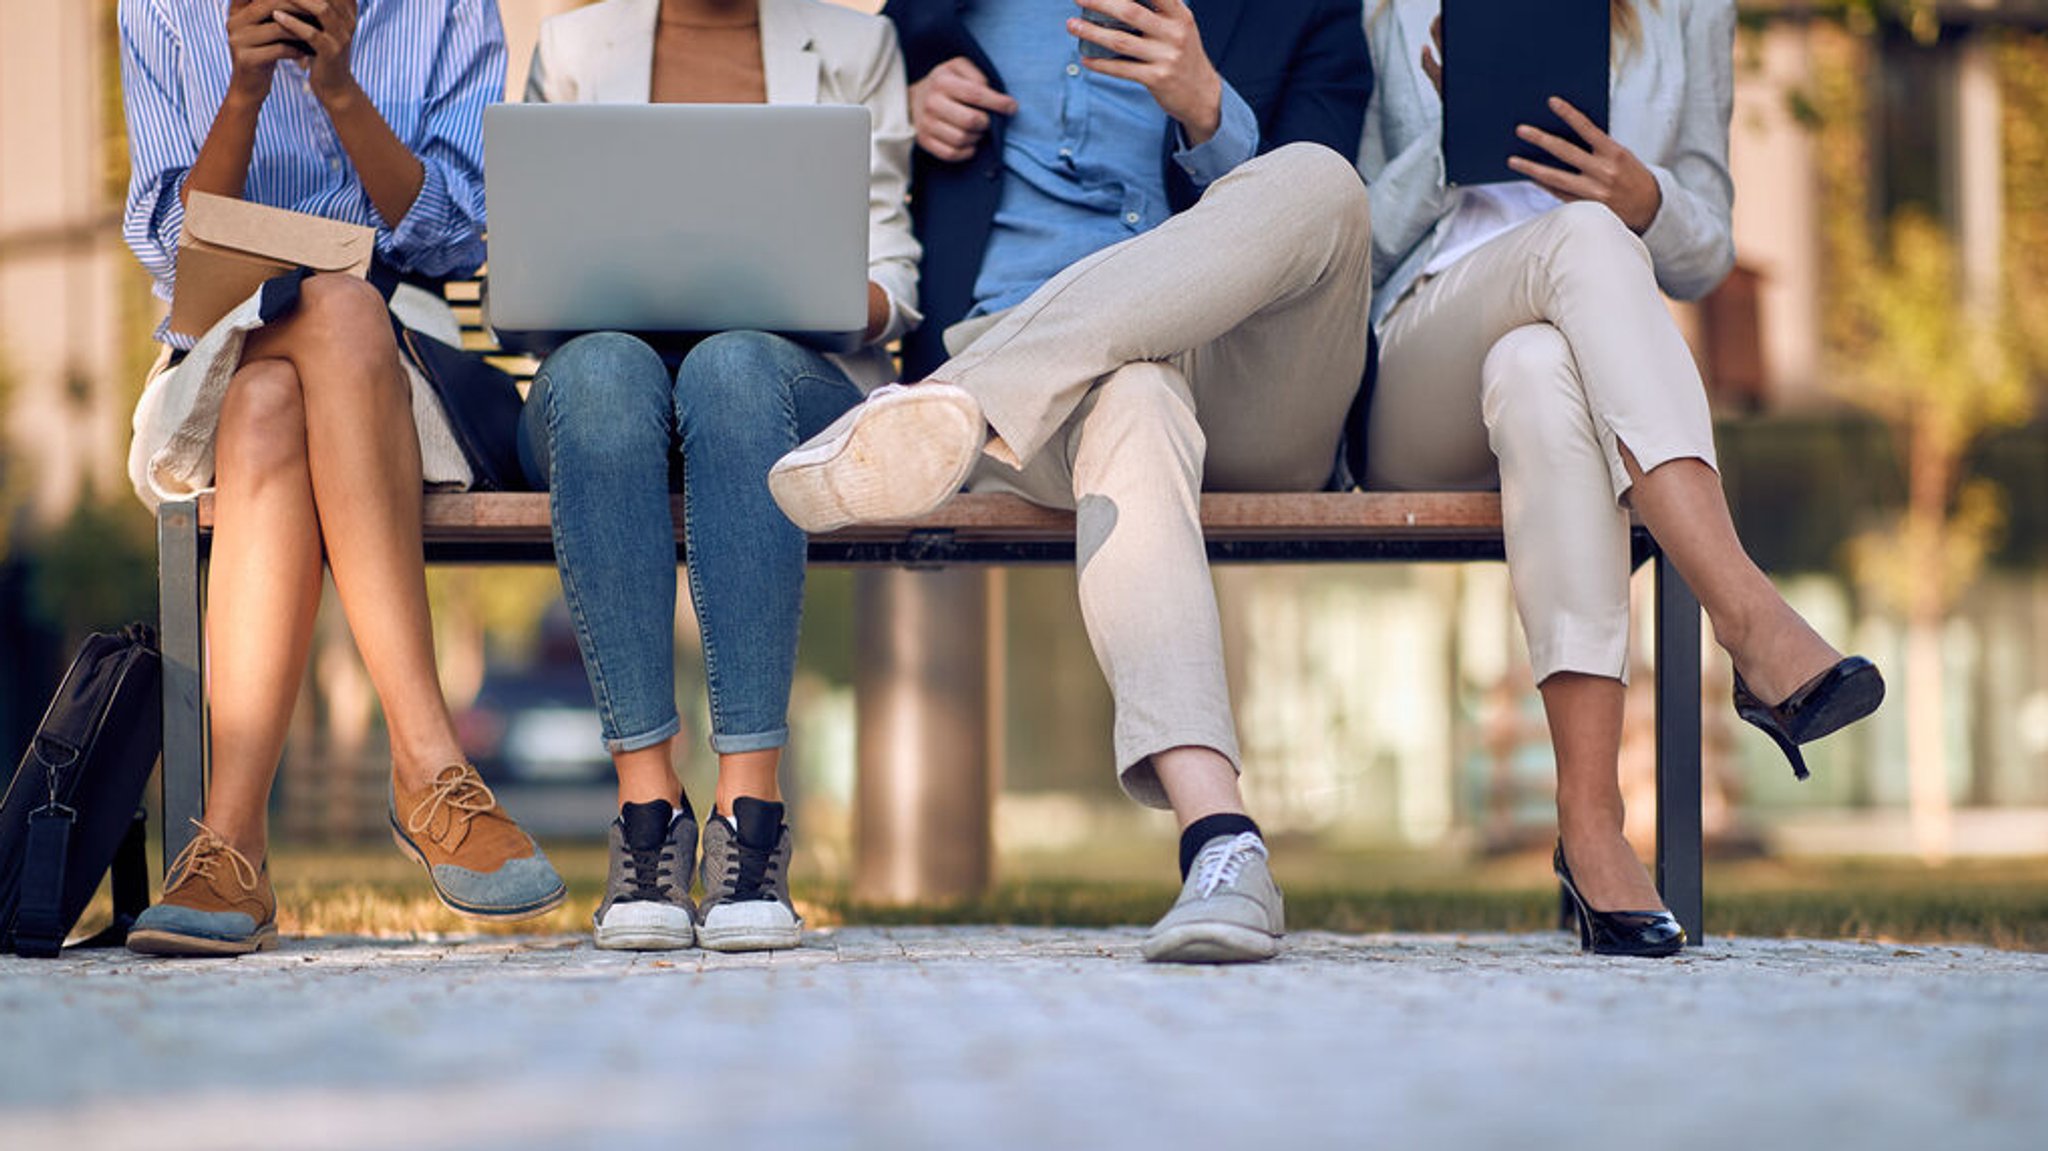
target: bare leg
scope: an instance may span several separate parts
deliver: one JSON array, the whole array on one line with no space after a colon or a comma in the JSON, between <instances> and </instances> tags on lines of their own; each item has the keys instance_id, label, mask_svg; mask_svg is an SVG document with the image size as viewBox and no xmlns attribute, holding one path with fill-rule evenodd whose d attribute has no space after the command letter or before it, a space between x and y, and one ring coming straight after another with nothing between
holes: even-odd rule
<instances>
[{"instance_id":1,"label":"bare leg","mask_svg":"<svg viewBox=\"0 0 2048 1151\"><path fill-rule=\"evenodd\" d=\"M1246 814L1237 774L1228 758L1213 749L1196 746L1182 746L1155 753L1152 757L1153 764L1180 826L1184 830L1198 820L1214 814Z\"/></svg>"},{"instance_id":2,"label":"bare leg","mask_svg":"<svg viewBox=\"0 0 2048 1151\"><path fill-rule=\"evenodd\" d=\"M208 661L212 766L205 806L209 826L252 861L263 860L267 843L267 805L298 689L304 675L321 591L321 542L307 455L306 417L299 377L290 363L275 359L246 359L229 386L216 438L215 530L208 580Z\"/></svg>"},{"instance_id":3,"label":"bare leg","mask_svg":"<svg viewBox=\"0 0 2048 1151\"><path fill-rule=\"evenodd\" d=\"M619 806L663 800L679 806L683 790L672 766L674 739L637 751L614 753L613 762L619 778L618 794ZM716 810L731 814L733 801L742 796L780 803L779 778L780 748L721 755L715 802Z\"/></svg>"},{"instance_id":4,"label":"bare leg","mask_svg":"<svg viewBox=\"0 0 2048 1151\"><path fill-rule=\"evenodd\" d=\"M717 811L730 815L736 798L747 797L770 802L782 802L779 787L779 766L782 749L773 748L756 751L721 755L715 801Z\"/></svg>"},{"instance_id":5,"label":"bare leg","mask_svg":"<svg viewBox=\"0 0 2048 1151\"><path fill-rule=\"evenodd\" d=\"M1599 910L1652 910L1664 907L1657 890L1623 836L1624 808L1616 771L1623 729L1624 685L1617 679L1562 671L1547 678L1539 687L1546 709L1557 766L1559 828L1574 879L1587 901Z\"/></svg>"},{"instance_id":6,"label":"bare leg","mask_svg":"<svg viewBox=\"0 0 2048 1151\"><path fill-rule=\"evenodd\" d=\"M651 747L625 752L615 752L612 757L618 780L618 805L622 808L629 803L648 803L659 800L680 806L683 789L673 767L674 740L670 739Z\"/></svg>"},{"instance_id":7,"label":"bare leg","mask_svg":"<svg viewBox=\"0 0 2048 1151\"><path fill-rule=\"evenodd\" d=\"M438 682L421 553L422 467L409 390L383 302L372 287L353 277L321 275L305 281L301 306L291 318L252 335L249 354L290 360L304 384L308 454L313 491L337 589L357 645L384 709L397 776L410 788L424 787L438 770L463 758Z\"/></svg>"},{"instance_id":8,"label":"bare leg","mask_svg":"<svg viewBox=\"0 0 2048 1151\"><path fill-rule=\"evenodd\" d=\"M1734 528L1718 475L1700 459L1677 459L1644 473L1625 445L1621 454L1633 484L1630 501L1708 612L1717 642L1731 655L1737 670L1765 702L1776 703L1842 658L1783 598L1746 552Z\"/></svg>"}]
</instances>

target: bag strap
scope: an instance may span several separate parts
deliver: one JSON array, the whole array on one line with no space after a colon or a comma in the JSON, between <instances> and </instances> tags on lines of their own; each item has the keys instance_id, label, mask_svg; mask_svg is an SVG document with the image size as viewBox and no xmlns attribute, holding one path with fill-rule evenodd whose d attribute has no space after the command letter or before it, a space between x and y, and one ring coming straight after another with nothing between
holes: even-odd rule
<instances>
[{"instance_id":1,"label":"bag strap","mask_svg":"<svg viewBox=\"0 0 2048 1151\"><path fill-rule=\"evenodd\" d=\"M61 910L71 831L77 818L74 809L52 802L31 812L28 823L20 899L15 926L15 953L24 958L54 958L60 953L66 928Z\"/></svg>"}]
</instances>

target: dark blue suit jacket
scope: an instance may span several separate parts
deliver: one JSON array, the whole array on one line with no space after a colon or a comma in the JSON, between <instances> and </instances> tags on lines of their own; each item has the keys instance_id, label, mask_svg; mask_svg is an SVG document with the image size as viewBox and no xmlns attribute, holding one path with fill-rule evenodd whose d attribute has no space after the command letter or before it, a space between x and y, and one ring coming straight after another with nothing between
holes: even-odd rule
<instances>
[{"instance_id":1,"label":"dark blue suit jacket","mask_svg":"<svg viewBox=\"0 0 2048 1151\"><path fill-rule=\"evenodd\" d=\"M1261 151L1296 142L1319 142L1350 158L1357 153L1372 81L1360 0L1190 0L1210 59L1258 117ZM924 247L919 285L924 324L905 341L906 379L919 379L945 361L942 332L968 313L1001 193L1003 118L998 118L972 158L951 164L916 149L912 185L912 208L917 234ZM1001 90L1004 81L962 23L961 11L969 0L890 0L882 13L895 23L911 83L953 56L967 57ZM1176 212L1192 205L1200 193L1172 158L1175 136L1170 125L1160 149L1170 203Z\"/></svg>"}]
</instances>

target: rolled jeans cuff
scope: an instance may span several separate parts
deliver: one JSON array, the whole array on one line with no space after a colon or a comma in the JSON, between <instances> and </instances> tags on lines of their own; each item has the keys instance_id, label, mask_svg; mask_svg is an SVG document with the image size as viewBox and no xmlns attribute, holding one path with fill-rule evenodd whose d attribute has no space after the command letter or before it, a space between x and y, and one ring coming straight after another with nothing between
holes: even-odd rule
<instances>
[{"instance_id":1,"label":"rolled jeans cuff","mask_svg":"<svg viewBox=\"0 0 2048 1151\"><path fill-rule=\"evenodd\" d=\"M789 742L789 728L786 726L762 732L725 735L714 732L709 741L712 750L719 755L740 754L782 748Z\"/></svg>"},{"instance_id":2,"label":"rolled jeans cuff","mask_svg":"<svg viewBox=\"0 0 2048 1151\"><path fill-rule=\"evenodd\" d=\"M677 736L681 730L680 718L672 714L665 723L647 733L619 738L607 737L604 742L607 752L614 755L638 751L657 746Z\"/></svg>"}]
</instances>

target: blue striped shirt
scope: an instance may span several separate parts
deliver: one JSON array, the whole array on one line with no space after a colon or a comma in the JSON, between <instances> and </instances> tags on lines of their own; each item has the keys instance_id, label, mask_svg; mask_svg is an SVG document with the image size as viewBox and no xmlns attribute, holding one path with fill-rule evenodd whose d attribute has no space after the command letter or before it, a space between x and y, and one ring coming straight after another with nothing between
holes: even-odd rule
<instances>
[{"instance_id":1,"label":"blue striped shirt","mask_svg":"<svg viewBox=\"0 0 2048 1151\"><path fill-rule=\"evenodd\" d=\"M406 216L395 223L381 219L299 63L280 62L259 119L244 197L248 200L374 227L378 256L398 270L436 277L470 275L483 263L485 218L481 122L483 107L504 97L507 52L496 0L362 0L350 56L357 82L393 131L423 163L425 181ZM124 98L132 171L124 220L124 238L155 282L157 295L170 299L183 212L181 188L226 94L232 70L223 0L120 0L118 11Z\"/></svg>"}]
</instances>

